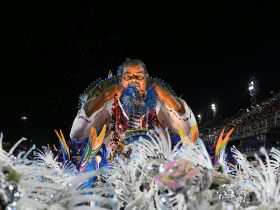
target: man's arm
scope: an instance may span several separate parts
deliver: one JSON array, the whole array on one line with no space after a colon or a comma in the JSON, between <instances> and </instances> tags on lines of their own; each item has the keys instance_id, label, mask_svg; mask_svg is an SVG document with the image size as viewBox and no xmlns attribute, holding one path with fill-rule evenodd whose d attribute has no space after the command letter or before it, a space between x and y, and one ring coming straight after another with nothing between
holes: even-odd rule
<instances>
[{"instance_id":1,"label":"man's arm","mask_svg":"<svg viewBox=\"0 0 280 210\"><path fill-rule=\"evenodd\" d=\"M120 88L116 86L112 86L97 97L94 99L89 100L83 104L82 108L79 110L77 115L73 123L70 134L70 138L73 139L82 139L88 137L90 132L90 128L93 127L97 130L101 129L102 128L104 124L108 124L110 121L111 117L110 113L111 105L110 100L111 102L114 97L117 97L120 93Z\"/></svg>"},{"instance_id":2,"label":"man's arm","mask_svg":"<svg viewBox=\"0 0 280 210\"><path fill-rule=\"evenodd\" d=\"M164 102L165 105L181 114L185 113L184 105L183 107L179 100L172 96L173 95L159 85L157 85L156 88L157 94L158 92L158 97L160 101Z\"/></svg>"},{"instance_id":3,"label":"man's arm","mask_svg":"<svg viewBox=\"0 0 280 210\"><path fill-rule=\"evenodd\" d=\"M198 129L196 120L194 115L192 111L183 99L175 97L161 86L157 85L156 88L161 106L159 116L166 126L175 132L178 133L178 129L181 129L185 135L189 137L191 141L195 141L198 134Z\"/></svg>"},{"instance_id":4,"label":"man's arm","mask_svg":"<svg viewBox=\"0 0 280 210\"><path fill-rule=\"evenodd\" d=\"M94 112L89 116L88 117L85 111L85 103L82 108L78 111L77 115L74 120L72 126L70 133L70 138L74 140L84 139L85 138L89 136L91 127L93 127L97 130L100 130L104 124L107 124L107 119L110 119L108 107L109 106L104 104L104 106Z\"/></svg>"}]
</instances>

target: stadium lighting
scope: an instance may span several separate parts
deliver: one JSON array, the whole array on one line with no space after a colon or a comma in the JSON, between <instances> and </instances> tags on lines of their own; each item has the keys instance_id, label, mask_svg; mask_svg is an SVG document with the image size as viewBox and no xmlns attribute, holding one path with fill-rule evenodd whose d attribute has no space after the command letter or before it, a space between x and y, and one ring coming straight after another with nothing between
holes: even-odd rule
<instances>
[{"instance_id":1,"label":"stadium lighting","mask_svg":"<svg viewBox=\"0 0 280 210\"><path fill-rule=\"evenodd\" d=\"M252 97L255 93L255 81L254 83L255 78L253 76L250 80L248 88L249 92L250 90L250 94Z\"/></svg>"},{"instance_id":2,"label":"stadium lighting","mask_svg":"<svg viewBox=\"0 0 280 210\"><path fill-rule=\"evenodd\" d=\"M202 118L201 114L199 114L197 115L198 119L199 123L200 123Z\"/></svg>"},{"instance_id":3,"label":"stadium lighting","mask_svg":"<svg viewBox=\"0 0 280 210\"><path fill-rule=\"evenodd\" d=\"M23 116L22 115L21 120L26 121L28 119L27 116Z\"/></svg>"},{"instance_id":4,"label":"stadium lighting","mask_svg":"<svg viewBox=\"0 0 280 210\"><path fill-rule=\"evenodd\" d=\"M257 86L256 82L256 78L254 77L252 77L249 82L248 84L248 88L251 98L251 104L255 104L256 102L257 93L257 89L256 85Z\"/></svg>"},{"instance_id":5,"label":"stadium lighting","mask_svg":"<svg viewBox=\"0 0 280 210\"><path fill-rule=\"evenodd\" d=\"M254 90L254 86L250 86L248 87L249 91L250 91Z\"/></svg>"},{"instance_id":6,"label":"stadium lighting","mask_svg":"<svg viewBox=\"0 0 280 210\"><path fill-rule=\"evenodd\" d=\"M216 106L213 102L213 104L211 104L211 108L213 111L213 116L215 116L216 112Z\"/></svg>"}]
</instances>

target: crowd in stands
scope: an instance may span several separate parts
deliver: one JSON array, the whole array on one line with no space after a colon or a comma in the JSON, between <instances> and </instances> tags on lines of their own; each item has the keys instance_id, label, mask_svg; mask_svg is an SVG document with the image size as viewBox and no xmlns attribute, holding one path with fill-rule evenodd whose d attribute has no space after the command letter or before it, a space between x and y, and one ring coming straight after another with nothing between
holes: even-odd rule
<instances>
[{"instance_id":1,"label":"crowd in stands","mask_svg":"<svg viewBox=\"0 0 280 210\"><path fill-rule=\"evenodd\" d=\"M202 138L206 138L217 137L224 127L227 132L230 128L234 127L235 129L239 129L245 127L261 122L266 119L276 116L280 116L280 90L279 92L274 94L268 98L257 102L255 105L250 107L251 108L244 109L240 109L240 111L236 114L228 118L218 125L213 128L204 129L200 134L201 139Z\"/></svg>"},{"instance_id":2,"label":"crowd in stands","mask_svg":"<svg viewBox=\"0 0 280 210\"><path fill-rule=\"evenodd\" d=\"M280 115L280 92L277 93L273 95L273 96L258 102L257 104L245 110L242 109L237 115L225 120L224 125L227 127L234 127L238 128L247 126L252 124L256 122L259 122L265 119L278 115Z\"/></svg>"},{"instance_id":3,"label":"crowd in stands","mask_svg":"<svg viewBox=\"0 0 280 210\"><path fill-rule=\"evenodd\" d=\"M239 150L241 150L243 152L253 152L258 150L264 145L261 143L257 143L259 144L249 145L243 145L243 147L240 147Z\"/></svg>"},{"instance_id":4,"label":"crowd in stands","mask_svg":"<svg viewBox=\"0 0 280 210\"><path fill-rule=\"evenodd\" d=\"M259 101L255 104L250 107L251 108L242 109L237 113L229 118L226 119L220 123L217 123L212 126L203 127L200 131L200 138L203 139L209 153L210 154L215 147L219 136L223 128L225 128L225 132L229 131L233 126L235 129L233 135L235 135L239 132L246 132L248 127L253 130L263 126L270 125L264 122L269 122L268 118L269 119L276 117L277 121L271 121L278 126L280 130L280 91L264 99ZM245 153L254 152L258 150L263 146L269 149L273 147L277 147L280 148L280 139L276 138L266 137L265 141L263 136L259 136L256 138L243 139L242 142L232 142L240 151Z\"/></svg>"}]
</instances>

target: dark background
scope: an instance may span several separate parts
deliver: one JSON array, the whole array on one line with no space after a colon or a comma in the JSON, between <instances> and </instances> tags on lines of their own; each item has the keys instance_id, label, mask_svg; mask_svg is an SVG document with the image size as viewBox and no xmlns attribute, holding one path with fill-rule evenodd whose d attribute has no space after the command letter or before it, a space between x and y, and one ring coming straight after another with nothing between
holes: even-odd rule
<instances>
[{"instance_id":1,"label":"dark background","mask_svg":"<svg viewBox=\"0 0 280 210\"><path fill-rule=\"evenodd\" d=\"M53 129L62 129L67 137L78 109L78 97L93 80L106 77L110 69L115 75L117 67L128 57L140 59L146 63L150 76L161 78L171 85L178 95L185 99L196 115L200 112L205 119L205 113L210 111L210 103L216 103L218 115L224 118L249 105L250 99L248 88L249 79L253 76L258 77L260 98L280 89L278 72L280 67L280 22L278 7L267 1L258 4L253 1L186 1L184 5L170 1L166 3L161 2L156 5L139 1L133 3L123 4L104 1L102 6L94 1L77 1L73 2L58 0L54 2L49 1L33 3L24 2L20 4L13 2L5 7L4 24L2 28L2 57L4 61L1 72L1 98L0 129L4 134L4 141L14 141L24 136L42 145L56 140ZM27 120L22 120L21 116L27 116Z\"/></svg>"}]
</instances>

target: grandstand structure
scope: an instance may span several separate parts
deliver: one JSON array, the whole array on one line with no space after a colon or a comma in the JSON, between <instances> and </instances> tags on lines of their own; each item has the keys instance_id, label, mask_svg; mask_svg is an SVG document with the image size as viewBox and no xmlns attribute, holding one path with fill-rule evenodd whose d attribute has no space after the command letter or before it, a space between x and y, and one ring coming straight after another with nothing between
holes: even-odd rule
<instances>
[{"instance_id":1,"label":"grandstand structure","mask_svg":"<svg viewBox=\"0 0 280 210\"><path fill-rule=\"evenodd\" d=\"M211 127L203 128L200 131L201 138L208 142L212 142L212 146L217 140L219 135L223 128L227 131L232 127L236 128L233 134L229 143L229 147L235 145L240 151L244 153L249 157L253 157L254 153L258 152L259 148L263 146L268 149L274 147L280 149L280 91L258 102L254 105L247 109L240 109L240 111L234 115L226 119L217 125Z\"/></svg>"}]
</instances>

